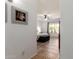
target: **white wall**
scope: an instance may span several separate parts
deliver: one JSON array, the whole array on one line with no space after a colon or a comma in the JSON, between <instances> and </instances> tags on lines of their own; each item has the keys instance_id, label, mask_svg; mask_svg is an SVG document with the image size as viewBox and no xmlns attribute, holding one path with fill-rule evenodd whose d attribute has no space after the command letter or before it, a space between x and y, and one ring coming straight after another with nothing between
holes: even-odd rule
<instances>
[{"instance_id":1,"label":"white wall","mask_svg":"<svg viewBox=\"0 0 79 59\"><path fill-rule=\"evenodd\" d=\"M8 1L6 1L8 5L8 19L6 24L5 25L5 39L6 37L5 42L5 51L6 49L5 58L8 59L28 59L35 54L37 50L36 35L36 13L37 15L36 10L37 6L36 8L37 4L36 6L37 0L13 0L17 2L13 3L9 3ZM28 11L28 25L16 24L12 24L11 21L11 5L13 5L23 9L27 11ZM24 55L21 54L24 52Z\"/></svg>"},{"instance_id":2,"label":"white wall","mask_svg":"<svg viewBox=\"0 0 79 59\"><path fill-rule=\"evenodd\" d=\"M60 0L61 14L61 19L62 17L61 22L61 52L60 59L73 59L73 9L72 5L73 7L72 3L73 5L72 0Z\"/></svg>"},{"instance_id":3,"label":"white wall","mask_svg":"<svg viewBox=\"0 0 79 59\"><path fill-rule=\"evenodd\" d=\"M42 22L42 27L41 25L42 32L46 33L47 31L47 22Z\"/></svg>"},{"instance_id":4,"label":"white wall","mask_svg":"<svg viewBox=\"0 0 79 59\"><path fill-rule=\"evenodd\" d=\"M37 28L39 26L41 30L41 32L45 32L46 34L47 30L47 22L45 21L41 21L37 20Z\"/></svg>"}]
</instances>

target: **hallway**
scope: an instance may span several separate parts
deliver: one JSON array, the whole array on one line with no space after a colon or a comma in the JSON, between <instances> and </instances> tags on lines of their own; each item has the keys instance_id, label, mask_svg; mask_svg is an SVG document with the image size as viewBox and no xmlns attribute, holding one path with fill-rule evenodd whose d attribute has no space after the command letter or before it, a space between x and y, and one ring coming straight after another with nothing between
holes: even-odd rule
<instances>
[{"instance_id":1,"label":"hallway","mask_svg":"<svg viewBox=\"0 0 79 59\"><path fill-rule=\"evenodd\" d=\"M52 39L50 39L50 41L43 43L38 43L38 51L37 55L32 58L33 59L59 59L59 55L58 44L58 39L56 38Z\"/></svg>"}]
</instances>

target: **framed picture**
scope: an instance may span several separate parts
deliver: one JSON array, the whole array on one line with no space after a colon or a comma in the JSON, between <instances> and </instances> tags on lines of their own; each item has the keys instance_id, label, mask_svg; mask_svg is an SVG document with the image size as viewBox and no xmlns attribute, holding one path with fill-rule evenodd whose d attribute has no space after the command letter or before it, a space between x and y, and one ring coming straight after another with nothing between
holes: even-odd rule
<instances>
[{"instance_id":1,"label":"framed picture","mask_svg":"<svg viewBox=\"0 0 79 59\"><path fill-rule=\"evenodd\" d=\"M24 25L28 24L28 12L16 7L12 6L11 9L11 15L12 23L17 24L26 24Z\"/></svg>"}]
</instances>

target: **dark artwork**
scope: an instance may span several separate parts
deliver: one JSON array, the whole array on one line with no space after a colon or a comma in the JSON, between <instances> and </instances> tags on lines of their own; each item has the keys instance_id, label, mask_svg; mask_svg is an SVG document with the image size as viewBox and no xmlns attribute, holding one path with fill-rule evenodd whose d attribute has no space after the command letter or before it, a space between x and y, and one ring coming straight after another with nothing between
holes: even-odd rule
<instances>
[{"instance_id":1,"label":"dark artwork","mask_svg":"<svg viewBox=\"0 0 79 59\"><path fill-rule=\"evenodd\" d=\"M16 21L26 22L26 14L23 12L16 10Z\"/></svg>"}]
</instances>

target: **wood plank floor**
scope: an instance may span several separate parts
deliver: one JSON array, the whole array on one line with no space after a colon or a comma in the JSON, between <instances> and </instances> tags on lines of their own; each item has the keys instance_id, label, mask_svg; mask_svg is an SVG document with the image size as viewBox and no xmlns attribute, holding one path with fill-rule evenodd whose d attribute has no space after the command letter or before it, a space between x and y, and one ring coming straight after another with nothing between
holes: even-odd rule
<instances>
[{"instance_id":1,"label":"wood plank floor","mask_svg":"<svg viewBox=\"0 0 79 59\"><path fill-rule=\"evenodd\" d=\"M42 43L38 43L38 50L37 55L32 58L33 59L59 59L59 52L58 45L59 47L58 43L58 39L56 38L52 39L51 38L48 42Z\"/></svg>"}]
</instances>

